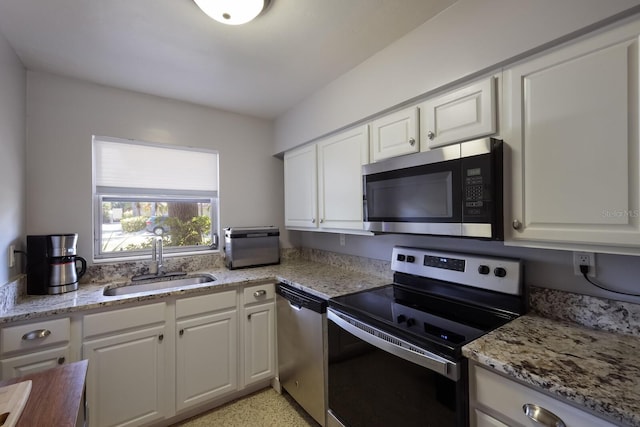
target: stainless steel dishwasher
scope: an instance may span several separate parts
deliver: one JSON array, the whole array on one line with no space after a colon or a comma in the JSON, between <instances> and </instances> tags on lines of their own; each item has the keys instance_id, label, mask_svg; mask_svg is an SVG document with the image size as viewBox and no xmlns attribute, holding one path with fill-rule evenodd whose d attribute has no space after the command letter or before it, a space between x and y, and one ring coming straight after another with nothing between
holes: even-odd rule
<instances>
[{"instance_id":1,"label":"stainless steel dishwasher","mask_svg":"<svg viewBox=\"0 0 640 427\"><path fill-rule=\"evenodd\" d=\"M326 313L327 301L323 299L283 283L279 283L276 288L277 296L277 327L279 378L281 386L320 424L324 427L326 418L327 400L326 376L327 354L326 336L327 326Z\"/></svg>"}]
</instances>

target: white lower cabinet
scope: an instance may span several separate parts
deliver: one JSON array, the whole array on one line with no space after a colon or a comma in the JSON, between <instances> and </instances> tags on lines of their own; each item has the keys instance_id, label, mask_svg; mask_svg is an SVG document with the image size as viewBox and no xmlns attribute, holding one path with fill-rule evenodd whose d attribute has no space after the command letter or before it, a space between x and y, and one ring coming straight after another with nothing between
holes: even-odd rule
<instances>
[{"instance_id":1,"label":"white lower cabinet","mask_svg":"<svg viewBox=\"0 0 640 427\"><path fill-rule=\"evenodd\" d=\"M244 289L243 295L244 341L244 387L275 376L275 347L276 343L275 334L275 287L273 282L261 285L251 286Z\"/></svg>"},{"instance_id":2,"label":"white lower cabinet","mask_svg":"<svg viewBox=\"0 0 640 427\"><path fill-rule=\"evenodd\" d=\"M165 303L157 303L149 305L86 315L83 324L83 333L84 339L82 347L83 357L89 360L86 393L88 425L92 427L111 426L134 426L143 425L166 417L167 366L166 361L165 328Z\"/></svg>"},{"instance_id":3,"label":"white lower cabinet","mask_svg":"<svg viewBox=\"0 0 640 427\"><path fill-rule=\"evenodd\" d=\"M183 417L246 393L244 389L251 391L262 382L266 385L275 375L275 289L273 281L269 281L185 298L168 298L160 302L84 315L82 319L82 358L89 360L86 395L87 427L116 426L136 426L154 424L167 419ZM245 320L239 323L240 314Z\"/></svg>"},{"instance_id":4,"label":"white lower cabinet","mask_svg":"<svg viewBox=\"0 0 640 427\"><path fill-rule=\"evenodd\" d=\"M0 330L0 355L1 379L5 380L45 370L70 361L70 318L65 318L26 323L21 325L5 327Z\"/></svg>"},{"instance_id":5,"label":"white lower cabinet","mask_svg":"<svg viewBox=\"0 0 640 427\"><path fill-rule=\"evenodd\" d=\"M176 410L179 412L234 391L238 388L238 361L237 294L236 289L215 294L180 299L176 303Z\"/></svg>"},{"instance_id":6,"label":"white lower cabinet","mask_svg":"<svg viewBox=\"0 0 640 427\"><path fill-rule=\"evenodd\" d=\"M568 427L612 427L616 425L571 405L477 365L470 363L470 426L475 427L527 427L541 425L562 425L555 422L561 421ZM524 411L527 406L532 409L537 408L537 414L530 413L529 417Z\"/></svg>"}]
</instances>

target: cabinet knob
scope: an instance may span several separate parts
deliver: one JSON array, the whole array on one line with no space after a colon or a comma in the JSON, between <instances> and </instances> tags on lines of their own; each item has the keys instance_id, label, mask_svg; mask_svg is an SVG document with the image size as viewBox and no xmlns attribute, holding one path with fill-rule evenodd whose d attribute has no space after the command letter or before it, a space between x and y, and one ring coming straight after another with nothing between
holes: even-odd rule
<instances>
[{"instance_id":1,"label":"cabinet knob","mask_svg":"<svg viewBox=\"0 0 640 427\"><path fill-rule=\"evenodd\" d=\"M522 222L516 219L512 221L512 227L516 230L520 230L522 227Z\"/></svg>"},{"instance_id":2,"label":"cabinet knob","mask_svg":"<svg viewBox=\"0 0 640 427\"><path fill-rule=\"evenodd\" d=\"M158 336L159 341L162 342L164 338L164 336L165 335L161 334Z\"/></svg>"},{"instance_id":3,"label":"cabinet knob","mask_svg":"<svg viewBox=\"0 0 640 427\"><path fill-rule=\"evenodd\" d=\"M43 339L50 335L51 331L47 329L42 329L38 330L35 330L27 333L22 336L22 340L29 341Z\"/></svg>"},{"instance_id":4,"label":"cabinet knob","mask_svg":"<svg viewBox=\"0 0 640 427\"><path fill-rule=\"evenodd\" d=\"M66 360L65 357L60 357L57 359L57 363L60 365L64 364Z\"/></svg>"},{"instance_id":5,"label":"cabinet knob","mask_svg":"<svg viewBox=\"0 0 640 427\"><path fill-rule=\"evenodd\" d=\"M179 335L182 336L184 335L184 329L180 329L179 331Z\"/></svg>"},{"instance_id":6,"label":"cabinet knob","mask_svg":"<svg viewBox=\"0 0 640 427\"><path fill-rule=\"evenodd\" d=\"M320 220L320 223L323 223L324 221L324 220L322 217Z\"/></svg>"},{"instance_id":7,"label":"cabinet knob","mask_svg":"<svg viewBox=\"0 0 640 427\"><path fill-rule=\"evenodd\" d=\"M311 223L315 224L316 220L317 219L313 218L311 219Z\"/></svg>"},{"instance_id":8,"label":"cabinet knob","mask_svg":"<svg viewBox=\"0 0 640 427\"><path fill-rule=\"evenodd\" d=\"M544 408L539 406L535 404L527 403L522 408L525 415L532 420L537 423L543 426L548 427L566 427L565 423L558 416Z\"/></svg>"},{"instance_id":9,"label":"cabinet knob","mask_svg":"<svg viewBox=\"0 0 640 427\"><path fill-rule=\"evenodd\" d=\"M435 137L435 135L433 131L428 131L427 134L427 136L429 140L433 140Z\"/></svg>"},{"instance_id":10,"label":"cabinet knob","mask_svg":"<svg viewBox=\"0 0 640 427\"><path fill-rule=\"evenodd\" d=\"M263 289L259 290L258 290L253 293L253 296L257 298L260 297L265 296L267 292Z\"/></svg>"},{"instance_id":11,"label":"cabinet knob","mask_svg":"<svg viewBox=\"0 0 640 427\"><path fill-rule=\"evenodd\" d=\"M410 138L409 140L409 144L412 146L414 146L416 141L415 140L414 138Z\"/></svg>"}]
</instances>

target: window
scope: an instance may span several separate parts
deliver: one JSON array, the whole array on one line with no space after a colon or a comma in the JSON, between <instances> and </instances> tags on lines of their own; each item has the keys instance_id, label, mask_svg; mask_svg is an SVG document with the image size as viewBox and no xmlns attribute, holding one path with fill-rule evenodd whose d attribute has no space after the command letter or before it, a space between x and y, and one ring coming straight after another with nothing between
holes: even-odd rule
<instances>
[{"instance_id":1,"label":"window","mask_svg":"<svg viewBox=\"0 0 640 427\"><path fill-rule=\"evenodd\" d=\"M218 156L216 152L180 147L163 146L134 141L94 136L93 141L94 252L94 257L98 259L142 256L150 253L153 240L157 236L162 236L165 252L181 252L218 249Z\"/></svg>"}]
</instances>

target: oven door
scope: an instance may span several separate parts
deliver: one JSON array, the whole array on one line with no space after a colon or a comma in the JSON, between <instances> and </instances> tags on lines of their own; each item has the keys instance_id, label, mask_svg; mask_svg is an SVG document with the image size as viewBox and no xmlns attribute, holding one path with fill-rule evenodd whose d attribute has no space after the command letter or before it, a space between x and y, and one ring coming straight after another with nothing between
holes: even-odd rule
<instances>
[{"instance_id":1,"label":"oven door","mask_svg":"<svg viewBox=\"0 0 640 427\"><path fill-rule=\"evenodd\" d=\"M381 426L459 427L467 425L467 365L465 360L453 362L414 346L349 316L330 308L327 313L328 325L328 426L364 427Z\"/></svg>"}]
</instances>

